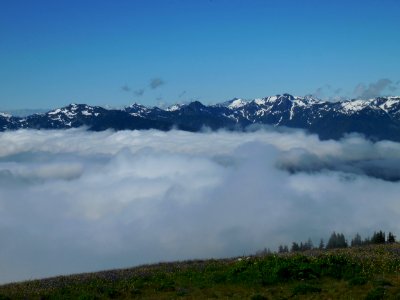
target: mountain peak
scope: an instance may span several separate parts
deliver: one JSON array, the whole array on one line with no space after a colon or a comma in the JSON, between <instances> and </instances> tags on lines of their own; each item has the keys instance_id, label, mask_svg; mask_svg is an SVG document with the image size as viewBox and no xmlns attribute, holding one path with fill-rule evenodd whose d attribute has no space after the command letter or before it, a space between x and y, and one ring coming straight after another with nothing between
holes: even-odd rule
<instances>
[{"instance_id":1,"label":"mountain peak","mask_svg":"<svg viewBox=\"0 0 400 300\"><path fill-rule=\"evenodd\" d=\"M247 103L248 102L244 100L239 98L235 98L231 100L228 103L227 107L231 109L234 109L239 108L245 106Z\"/></svg>"},{"instance_id":2,"label":"mountain peak","mask_svg":"<svg viewBox=\"0 0 400 300\"><path fill-rule=\"evenodd\" d=\"M129 108L136 108L141 107L139 108L147 107L143 105L136 102L135 102L130 105L126 107Z\"/></svg>"},{"instance_id":3,"label":"mountain peak","mask_svg":"<svg viewBox=\"0 0 400 300\"><path fill-rule=\"evenodd\" d=\"M167 111L171 112L179 110L180 108L184 106L184 104L176 104L172 105L166 108L166 112Z\"/></svg>"},{"instance_id":4,"label":"mountain peak","mask_svg":"<svg viewBox=\"0 0 400 300\"><path fill-rule=\"evenodd\" d=\"M294 96L290 95L292 94L285 93L281 96L279 97L283 97L289 100L294 100L295 99Z\"/></svg>"}]
</instances>

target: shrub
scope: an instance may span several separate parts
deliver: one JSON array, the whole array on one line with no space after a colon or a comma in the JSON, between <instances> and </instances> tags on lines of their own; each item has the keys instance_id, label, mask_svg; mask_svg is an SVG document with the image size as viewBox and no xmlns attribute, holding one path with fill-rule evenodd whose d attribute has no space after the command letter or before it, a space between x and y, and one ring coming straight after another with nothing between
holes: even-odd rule
<instances>
[{"instance_id":1,"label":"shrub","mask_svg":"<svg viewBox=\"0 0 400 300\"><path fill-rule=\"evenodd\" d=\"M249 299L254 300L268 300L268 298L260 294L258 294L251 296L251 298Z\"/></svg>"},{"instance_id":2,"label":"shrub","mask_svg":"<svg viewBox=\"0 0 400 300\"><path fill-rule=\"evenodd\" d=\"M358 277L351 278L349 281L349 286L357 286L366 284L368 281L365 277L361 276L356 276Z\"/></svg>"},{"instance_id":3,"label":"shrub","mask_svg":"<svg viewBox=\"0 0 400 300\"><path fill-rule=\"evenodd\" d=\"M378 287L370 291L367 295L365 299L368 300L377 300L384 299L385 295L385 289L382 287Z\"/></svg>"},{"instance_id":4,"label":"shrub","mask_svg":"<svg viewBox=\"0 0 400 300\"><path fill-rule=\"evenodd\" d=\"M304 295L310 293L319 293L323 290L320 288L306 283L302 283L297 285L293 288L293 295Z\"/></svg>"}]
</instances>

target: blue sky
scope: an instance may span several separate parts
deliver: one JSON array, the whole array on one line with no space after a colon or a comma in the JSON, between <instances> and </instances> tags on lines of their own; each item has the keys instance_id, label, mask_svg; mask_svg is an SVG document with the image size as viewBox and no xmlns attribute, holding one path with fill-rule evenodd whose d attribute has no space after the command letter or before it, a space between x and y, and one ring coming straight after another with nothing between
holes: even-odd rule
<instances>
[{"instance_id":1,"label":"blue sky","mask_svg":"<svg viewBox=\"0 0 400 300\"><path fill-rule=\"evenodd\" d=\"M30 108L55 108L72 102L99 105L121 106L136 102L148 105L160 105L197 100L207 103L221 102L235 97L252 98L287 92L296 95L313 94L322 98L355 97L374 95L400 94L400 0L331 1L269 0L133 0L129 1L81 0L1 0L0 5L0 110Z\"/></svg>"}]
</instances>

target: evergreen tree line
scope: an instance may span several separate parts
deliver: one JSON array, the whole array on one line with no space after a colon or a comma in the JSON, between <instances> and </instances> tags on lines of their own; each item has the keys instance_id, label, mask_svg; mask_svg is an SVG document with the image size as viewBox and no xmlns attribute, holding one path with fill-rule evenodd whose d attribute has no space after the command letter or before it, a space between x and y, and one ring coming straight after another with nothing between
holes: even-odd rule
<instances>
[{"instance_id":1,"label":"evergreen tree line","mask_svg":"<svg viewBox=\"0 0 400 300\"><path fill-rule=\"evenodd\" d=\"M350 246L353 247L367 245L376 244L395 243L396 239L395 235L390 231L387 236L384 231L377 231L379 232L374 232L372 236L364 239L361 238L360 234L357 233L354 237L349 244L344 235L345 234L333 232L325 246L325 243L323 239L320 240L318 247L315 247L310 239L304 242L299 243L293 242L290 248L286 245L280 245L278 249L278 253L285 253L303 251L315 249L325 249L346 248Z\"/></svg>"}]
</instances>

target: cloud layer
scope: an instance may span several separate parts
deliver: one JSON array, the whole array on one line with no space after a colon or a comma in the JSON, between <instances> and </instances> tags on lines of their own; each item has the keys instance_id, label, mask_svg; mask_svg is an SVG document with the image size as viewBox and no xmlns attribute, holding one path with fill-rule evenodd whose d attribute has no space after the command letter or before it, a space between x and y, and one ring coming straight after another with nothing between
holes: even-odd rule
<instances>
[{"instance_id":1,"label":"cloud layer","mask_svg":"<svg viewBox=\"0 0 400 300\"><path fill-rule=\"evenodd\" d=\"M216 132L206 133L143 131L100 132L96 133L80 130L54 131L22 131L0 133L0 233L2 244L0 251L0 282L4 282L77 272L83 272L169 260L232 256L252 253L265 247L276 248L279 244L327 237L333 229L351 236L357 231L366 235L377 229L398 232L400 182L392 181L400 178L400 144L391 142L372 143L358 136L350 136L340 141L319 141L317 137L300 131L277 132L267 128L245 133Z\"/></svg>"}]
</instances>

